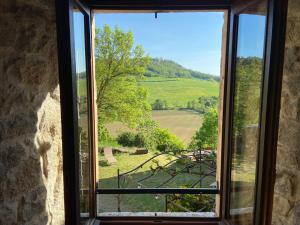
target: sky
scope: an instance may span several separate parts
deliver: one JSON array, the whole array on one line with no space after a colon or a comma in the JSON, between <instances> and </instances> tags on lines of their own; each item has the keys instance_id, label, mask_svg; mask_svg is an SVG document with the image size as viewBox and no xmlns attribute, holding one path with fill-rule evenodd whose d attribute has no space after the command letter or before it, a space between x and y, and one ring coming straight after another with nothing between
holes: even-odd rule
<instances>
[{"instance_id":1,"label":"sky","mask_svg":"<svg viewBox=\"0 0 300 225\"><path fill-rule=\"evenodd\" d=\"M179 13L158 13L156 20L154 13L142 13L96 14L96 26L100 28L105 24L113 27L118 26L124 31L133 31L135 43L142 45L146 53L153 57L168 59L173 60L178 63L187 68L215 75L219 75L220 71L221 44L223 20L223 12Z\"/></svg>"},{"instance_id":2,"label":"sky","mask_svg":"<svg viewBox=\"0 0 300 225\"><path fill-rule=\"evenodd\" d=\"M243 14L239 16L238 37L238 41L237 56L240 57L256 56L257 57L263 58L264 50L265 29L266 23L266 18L265 16L257 15Z\"/></svg>"},{"instance_id":3,"label":"sky","mask_svg":"<svg viewBox=\"0 0 300 225\"><path fill-rule=\"evenodd\" d=\"M77 74L86 70L86 63L85 58L86 60L85 51L85 46L84 23L84 17L82 13L77 11L73 13L74 29L74 41L75 45L74 49L75 51L76 69Z\"/></svg>"},{"instance_id":4,"label":"sky","mask_svg":"<svg viewBox=\"0 0 300 225\"><path fill-rule=\"evenodd\" d=\"M96 26L101 28L106 24L112 27L118 26L124 31L132 31L134 36L135 44L141 44L145 51L149 56L173 60L186 68L219 76L220 72L221 44L222 40L223 12L186 12L182 13L176 12L171 13L158 13L156 20L154 13L132 13L96 14L95 18ZM238 55L246 57L251 56L255 56L262 57L263 52L265 21L265 16L243 15L240 17L239 30L239 42ZM78 56L83 55L84 51L83 47L84 43L82 15L78 11L74 15L75 47ZM85 66L83 60L77 60L77 70L82 71Z\"/></svg>"}]
</instances>

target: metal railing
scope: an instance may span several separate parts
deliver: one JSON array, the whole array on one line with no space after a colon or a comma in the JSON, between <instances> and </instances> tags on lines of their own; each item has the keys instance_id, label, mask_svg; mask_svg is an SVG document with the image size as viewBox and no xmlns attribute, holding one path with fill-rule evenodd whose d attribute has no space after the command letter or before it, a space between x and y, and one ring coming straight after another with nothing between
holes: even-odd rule
<instances>
[{"instance_id":1,"label":"metal railing","mask_svg":"<svg viewBox=\"0 0 300 225\"><path fill-rule=\"evenodd\" d=\"M203 182L209 177L215 180L216 172L216 167L215 154L213 150L199 150L191 151L186 150L178 152L172 152L170 151L157 154L151 157L134 168L124 172L122 174L118 168L117 173L117 188L97 188L96 193L101 195L108 194L117 195L118 209L119 213L121 210L121 200L120 196L124 194L148 194L165 195L166 211L168 211L168 205L173 203L179 199L181 195L185 194L206 195L214 195L219 194L219 190L216 186L212 187L210 186L203 187ZM183 187L170 188L170 183L180 175L183 174L190 175L197 178L194 182ZM161 172L168 176L167 178L162 180L157 186L149 187L145 184L149 180L154 178L160 175ZM144 176L133 176L148 163L152 163L156 166L151 168L150 172ZM157 158L162 156L169 156L170 160L162 166ZM171 165L180 165L180 168L174 169ZM177 205L182 210L185 208ZM133 185L137 187L132 187Z\"/></svg>"}]
</instances>

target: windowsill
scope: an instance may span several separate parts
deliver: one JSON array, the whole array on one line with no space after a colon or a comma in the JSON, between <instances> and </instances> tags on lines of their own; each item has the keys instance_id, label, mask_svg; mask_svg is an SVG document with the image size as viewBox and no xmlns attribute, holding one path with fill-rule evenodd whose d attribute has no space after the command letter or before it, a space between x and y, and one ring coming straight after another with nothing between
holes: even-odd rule
<instances>
[{"instance_id":1,"label":"windowsill","mask_svg":"<svg viewBox=\"0 0 300 225\"><path fill-rule=\"evenodd\" d=\"M102 213L98 213L97 216L100 217L176 217L183 217L202 218L215 218L217 217L215 213L213 212L174 212L170 213L166 212L106 212Z\"/></svg>"}]
</instances>

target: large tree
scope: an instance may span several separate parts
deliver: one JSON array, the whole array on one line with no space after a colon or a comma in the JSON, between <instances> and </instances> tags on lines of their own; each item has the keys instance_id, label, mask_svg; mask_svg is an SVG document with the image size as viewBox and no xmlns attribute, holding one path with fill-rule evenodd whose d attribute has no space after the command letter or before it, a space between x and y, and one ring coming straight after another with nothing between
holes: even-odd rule
<instances>
[{"instance_id":1,"label":"large tree","mask_svg":"<svg viewBox=\"0 0 300 225\"><path fill-rule=\"evenodd\" d=\"M97 91L97 103L99 119L99 128L108 122L117 121L123 122L133 127L139 123L141 119L145 116L150 109L150 107L146 100L147 94L145 89L138 85L137 80L142 77L148 64L150 63L150 58L145 55L143 48L139 45L134 46L133 32L123 32L120 28L116 27L113 31L107 24L101 29L96 29L95 48L95 60Z\"/></svg>"}]
</instances>

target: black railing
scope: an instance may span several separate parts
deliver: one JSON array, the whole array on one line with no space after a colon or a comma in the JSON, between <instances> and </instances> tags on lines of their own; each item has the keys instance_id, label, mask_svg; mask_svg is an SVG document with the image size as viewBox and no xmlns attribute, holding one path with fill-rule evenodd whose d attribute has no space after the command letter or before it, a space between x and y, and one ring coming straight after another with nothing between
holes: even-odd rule
<instances>
[{"instance_id":1,"label":"black railing","mask_svg":"<svg viewBox=\"0 0 300 225\"><path fill-rule=\"evenodd\" d=\"M96 190L96 193L101 195L108 194L117 195L118 211L121 211L121 200L120 195L125 194L154 194L158 195L165 194L166 207L166 211L168 211L168 205L175 205L182 210L186 209L174 202L182 197L183 194L204 195L214 195L219 194L219 189L214 184L214 187L203 187L203 181L210 176L215 181L216 171L216 156L214 150L197 150L192 152L185 150L186 151L174 152L162 152L151 157L134 168L128 171L122 173L117 169L117 188L105 188L107 189L100 188ZM199 177L193 183L186 185L182 188L169 188L168 186L179 174L188 174ZM162 182L154 187L147 187L146 182L160 173L161 172L166 173L169 177L161 181ZM148 163L153 163L157 166L155 168L151 168L150 173L141 178L140 176L134 177L139 169L143 168ZM171 156L170 161L162 165L155 159L164 155ZM182 161L179 168L174 169L170 166L179 162ZM133 183L137 188L130 187ZM128 185L128 180L130 180L130 185Z\"/></svg>"}]
</instances>

